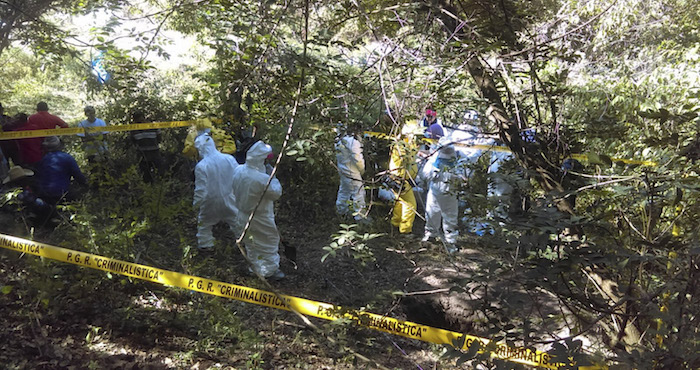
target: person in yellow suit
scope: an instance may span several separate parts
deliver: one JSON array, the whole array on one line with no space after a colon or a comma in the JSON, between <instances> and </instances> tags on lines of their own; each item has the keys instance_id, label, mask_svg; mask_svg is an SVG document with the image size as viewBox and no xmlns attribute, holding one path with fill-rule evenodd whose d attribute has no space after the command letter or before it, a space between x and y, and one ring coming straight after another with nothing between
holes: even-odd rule
<instances>
[{"instance_id":1,"label":"person in yellow suit","mask_svg":"<svg viewBox=\"0 0 700 370\"><path fill-rule=\"evenodd\" d=\"M212 121L207 118L197 120L195 125L190 127L188 134L185 140L184 148L182 152L185 156L193 160L199 160L199 154L194 145L195 140L200 134L208 133L214 140L216 144L216 149L222 153L233 155L236 151L236 144L234 139L224 130L213 126Z\"/></svg>"},{"instance_id":2,"label":"person in yellow suit","mask_svg":"<svg viewBox=\"0 0 700 370\"><path fill-rule=\"evenodd\" d=\"M412 134L402 134L401 139L396 141L393 146L391 151L389 167L390 172L393 177L401 180L401 185L399 190L394 190L396 196L396 200L392 215L391 221L392 225L398 227L401 235L411 235L417 207L412 185L417 174L418 170L416 159L418 148L414 141Z\"/></svg>"}]
</instances>

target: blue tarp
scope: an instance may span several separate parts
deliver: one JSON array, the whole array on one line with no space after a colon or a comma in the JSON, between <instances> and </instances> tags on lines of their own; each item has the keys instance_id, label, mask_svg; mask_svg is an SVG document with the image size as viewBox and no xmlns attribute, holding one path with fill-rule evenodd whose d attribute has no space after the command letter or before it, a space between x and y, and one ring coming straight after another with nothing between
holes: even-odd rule
<instances>
[{"instance_id":1,"label":"blue tarp","mask_svg":"<svg viewBox=\"0 0 700 370\"><path fill-rule=\"evenodd\" d=\"M92 67L92 72L96 77L99 83L103 84L110 79L110 75L104 67L103 60L103 52L101 52L91 61Z\"/></svg>"}]
</instances>

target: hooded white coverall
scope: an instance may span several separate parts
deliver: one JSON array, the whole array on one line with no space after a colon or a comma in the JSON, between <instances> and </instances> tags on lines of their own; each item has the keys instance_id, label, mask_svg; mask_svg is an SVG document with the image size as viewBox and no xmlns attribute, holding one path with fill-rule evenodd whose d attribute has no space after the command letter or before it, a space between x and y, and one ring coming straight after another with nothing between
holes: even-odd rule
<instances>
[{"instance_id":1,"label":"hooded white coverall","mask_svg":"<svg viewBox=\"0 0 700 370\"><path fill-rule=\"evenodd\" d=\"M261 201L247 231L244 240L247 254L253 265L255 272L265 277L270 277L276 274L279 270L280 257L278 253L280 238L274 219L274 201L280 198L283 189L278 179L273 178L268 189L264 192L269 176L266 172L264 161L272 151L271 147L259 140L247 152L245 164L241 165L234 171L233 180L233 191L239 212L238 217L239 223L243 228L259 201Z\"/></svg>"},{"instance_id":2,"label":"hooded white coverall","mask_svg":"<svg viewBox=\"0 0 700 370\"><path fill-rule=\"evenodd\" d=\"M452 183L456 176L454 173L456 163L455 150L452 145L445 145L438 152L432 155L424 166L421 172L421 176L428 185L428 191L426 203L426 212L425 237L428 238L444 235L444 241L449 244L455 244L459 235L458 226L458 201L456 193L452 190Z\"/></svg>"},{"instance_id":3,"label":"hooded white coverall","mask_svg":"<svg viewBox=\"0 0 700 370\"><path fill-rule=\"evenodd\" d=\"M490 199L495 199L498 201L498 205L493 211L489 210L488 213L489 218L496 216L504 219L508 217L507 206L509 203L508 199L513 190L512 186L504 180L498 172L500 167L504 162L513 158L513 154L509 152L493 151L491 154L491 162L487 170L490 180L488 184L487 197Z\"/></svg>"},{"instance_id":4,"label":"hooded white coverall","mask_svg":"<svg viewBox=\"0 0 700 370\"><path fill-rule=\"evenodd\" d=\"M223 154L217 150L213 139L208 134L202 134L196 138L194 144L202 159L198 162L195 168L195 185L193 205L199 207L198 226L197 238L199 249L209 249L214 247L214 238L212 232L212 226L221 221L225 221L237 236L239 232L237 220L237 210L232 189L233 185L233 174L238 165L235 159L230 155Z\"/></svg>"},{"instance_id":5,"label":"hooded white coverall","mask_svg":"<svg viewBox=\"0 0 700 370\"><path fill-rule=\"evenodd\" d=\"M337 213L341 215L354 214L355 221L366 217L366 211L365 194L362 177L365 171L365 162L363 156L363 149L360 141L352 135L345 135L337 141L335 145L338 170L340 177L340 183L336 203L336 207ZM352 210L348 208L351 201L352 203Z\"/></svg>"}]
</instances>

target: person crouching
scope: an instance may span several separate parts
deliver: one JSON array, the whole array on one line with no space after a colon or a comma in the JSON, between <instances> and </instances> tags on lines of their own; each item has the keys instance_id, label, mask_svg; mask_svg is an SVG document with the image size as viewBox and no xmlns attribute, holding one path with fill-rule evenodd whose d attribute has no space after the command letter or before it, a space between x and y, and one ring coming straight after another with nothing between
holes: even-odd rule
<instances>
[{"instance_id":1,"label":"person crouching","mask_svg":"<svg viewBox=\"0 0 700 370\"><path fill-rule=\"evenodd\" d=\"M41 145L43 156L36 166L35 184L37 196L43 200L47 205L40 218L47 220L51 217L55 209L56 204L62 199L71 200L74 198L74 192L71 191L71 178L80 184L86 185L87 181L74 158L68 153L61 151L62 147L60 139L55 136L45 137Z\"/></svg>"}]
</instances>

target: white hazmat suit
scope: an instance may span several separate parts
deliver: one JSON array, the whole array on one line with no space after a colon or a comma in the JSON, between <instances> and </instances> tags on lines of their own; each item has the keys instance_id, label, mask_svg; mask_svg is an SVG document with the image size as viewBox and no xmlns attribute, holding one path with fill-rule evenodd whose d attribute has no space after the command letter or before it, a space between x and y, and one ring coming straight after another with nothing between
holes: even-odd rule
<instances>
[{"instance_id":1,"label":"white hazmat suit","mask_svg":"<svg viewBox=\"0 0 700 370\"><path fill-rule=\"evenodd\" d=\"M360 141L352 135L345 135L335 143L337 163L340 179L340 183L336 203L336 211L341 215L354 214L354 219L359 220L365 218L366 214L365 192L362 177L365 171L365 162L363 156L363 149ZM352 211L348 206L352 202Z\"/></svg>"},{"instance_id":2,"label":"white hazmat suit","mask_svg":"<svg viewBox=\"0 0 700 370\"><path fill-rule=\"evenodd\" d=\"M499 202L494 211L489 210L488 213L489 218L494 218L494 216L505 219L508 217L508 205L510 202L510 196L513 191L513 187L506 181L504 179L502 174L498 173L500 167L504 162L513 158L512 152L494 151L491 154L491 160L487 172L489 174L490 180L488 186L487 197L492 200ZM502 147L496 146L497 149Z\"/></svg>"},{"instance_id":3,"label":"white hazmat suit","mask_svg":"<svg viewBox=\"0 0 700 370\"><path fill-rule=\"evenodd\" d=\"M197 240L200 250L211 250L214 245L214 238L212 232L212 226L221 221L226 222L235 234L239 234L237 219L237 209L235 205L235 199L232 191L234 170L239 166L232 156L223 154L217 150L213 139L208 134L202 134L196 138L194 144L202 159L198 162L195 168L195 187L193 205L199 208Z\"/></svg>"},{"instance_id":4,"label":"white hazmat suit","mask_svg":"<svg viewBox=\"0 0 700 370\"><path fill-rule=\"evenodd\" d=\"M426 219L424 241L437 236L444 236L444 241L451 246L455 244L459 235L458 226L458 200L452 184L457 176L454 174L456 162L456 158L454 146L450 145L441 146L437 153L432 155L422 169L420 174L424 182L428 183L428 191L426 203ZM441 140L442 144L446 140Z\"/></svg>"},{"instance_id":5,"label":"white hazmat suit","mask_svg":"<svg viewBox=\"0 0 700 370\"><path fill-rule=\"evenodd\" d=\"M260 203L248 229L245 235L244 241L248 257L251 261L255 272L265 277L284 277L279 268L280 257L278 253L280 238L274 219L274 201L280 198L283 189L278 179L273 178L266 192L265 187L269 179L264 162L266 158L272 151L271 147L259 140L247 152L245 164L239 166L233 174L233 189L239 214L239 224L243 227L258 203Z\"/></svg>"}]
</instances>

